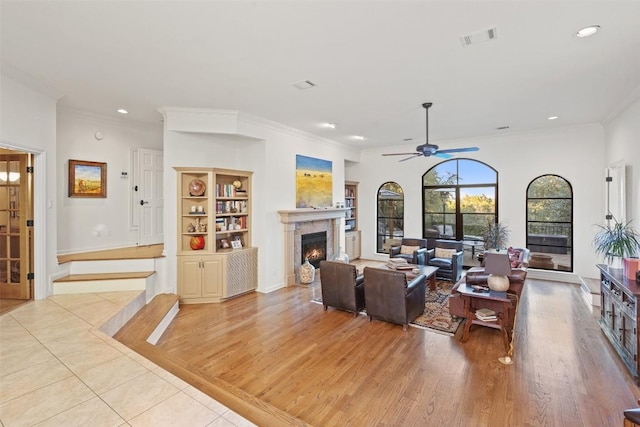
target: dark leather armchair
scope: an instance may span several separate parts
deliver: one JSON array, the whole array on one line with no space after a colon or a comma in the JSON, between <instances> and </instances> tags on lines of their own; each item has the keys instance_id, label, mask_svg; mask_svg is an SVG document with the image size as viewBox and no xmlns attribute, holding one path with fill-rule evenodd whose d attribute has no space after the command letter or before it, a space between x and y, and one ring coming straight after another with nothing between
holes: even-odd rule
<instances>
[{"instance_id":1,"label":"dark leather armchair","mask_svg":"<svg viewBox=\"0 0 640 427\"><path fill-rule=\"evenodd\" d=\"M400 246L390 246L389 253L390 258L402 258L406 259L408 263L425 265L426 259L426 253L428 245L427 239L411 238L403 238ZM403 253L403 247L415 247L416 249L412 250L411 253Z\"/></svg>"},{"instance_id":2,"label":"dark leather armchair","mask_svg":"<svg viewBox=\"0 0 640 427\"><path fill-rule=\"evenodd\" d=\"M457 282L460 278L462 274L463 260L463 244L461 241L439 240L435 240L435 248L427 250L426 255L426 265L431 266L438 267L436 274L436 278ZM453 250L454 252L448 257L437 256L438 248L448 250Z\"/></svg>"},{"instance_id":3,"label":"dark leather armchair","mask_svg":"<svg viewBox=\"0 0 640 427\"><path fill-rule=\"evenodd\" d=\"M370 321L374 318L403 325L403 331L407 329L408 323L423 313L425 308L426 275L419 275L408 283L405 272L368 267L364 267L364 273L366 310Z\"/></svg>"},{"instance_id":4,"label":"dark leather armchair","mask_svg":"<svg viewBox=\"0 0 640 427\"><path fill-rule=\"evenodd\" d=\"M322 299L325 312L329 306L354 313L354 318L365 307L363 277L363 275L358 276L356 268L354 265L341 262L327 261L320 261L320 275Z\"/></svg>"}]
</instances>

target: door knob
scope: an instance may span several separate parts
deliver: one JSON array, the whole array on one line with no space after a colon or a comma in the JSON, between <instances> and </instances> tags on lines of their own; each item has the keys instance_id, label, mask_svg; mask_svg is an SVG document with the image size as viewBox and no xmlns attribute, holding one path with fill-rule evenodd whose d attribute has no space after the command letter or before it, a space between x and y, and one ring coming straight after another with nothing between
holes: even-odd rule
<instances>
[{"instance_id":1,"label":"door knob","mask_svg":"<svg viewBox=\"0 0 640 427\"><path fill-rule=\"evenodd\" d=\"M148 201L140 200L140 205L143 206L144 204L148 204L149 203Z\"/></svg>"}]
</instances>

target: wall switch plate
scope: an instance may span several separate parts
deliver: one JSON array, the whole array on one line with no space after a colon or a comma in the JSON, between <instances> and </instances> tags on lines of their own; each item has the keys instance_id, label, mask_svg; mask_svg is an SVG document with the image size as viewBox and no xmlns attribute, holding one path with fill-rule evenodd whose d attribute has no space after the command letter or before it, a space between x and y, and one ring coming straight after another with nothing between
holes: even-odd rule
<instances>
[{"instance_id":1,"label":"wall switch plate","mask_svg":"<svg viewBox=\"0 0 640 427\"><path fill-rule=\"evenodd\" d=\"M121 178L123 179L127 179L128 177L128 172L121 172Z\"/></svg>"}]
</instances>

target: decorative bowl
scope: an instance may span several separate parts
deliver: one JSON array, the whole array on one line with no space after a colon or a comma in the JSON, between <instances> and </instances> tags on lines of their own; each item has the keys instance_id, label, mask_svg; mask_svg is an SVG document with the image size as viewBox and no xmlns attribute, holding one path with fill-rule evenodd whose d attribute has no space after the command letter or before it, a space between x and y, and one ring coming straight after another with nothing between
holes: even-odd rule
<instances>
[{"instance_id":1,"label":"decorative bowl","mask_svg":"<svg viewBox=\"0 0 640 427\"><path fill-rule=\"evenodd\" d=\"M205 182L199 179L193 179L189 184L189 192L191 196L200 196L204 195L206 188Z\"/></svg>"}]
</instances>

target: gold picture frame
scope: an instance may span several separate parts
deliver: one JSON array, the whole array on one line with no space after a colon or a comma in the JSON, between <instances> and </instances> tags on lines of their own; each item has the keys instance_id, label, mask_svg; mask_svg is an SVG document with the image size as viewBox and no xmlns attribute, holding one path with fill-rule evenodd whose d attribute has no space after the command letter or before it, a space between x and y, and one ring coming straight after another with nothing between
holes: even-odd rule
<instances>
[{"instance_id":1,"label":"gold picture frame","mask_svg":"<svg viewBox=\"0 0 640 427\"><path fill-rule=\"evenodd\" d=\"M75 160L69 159L68 190L69 197L92 198L107 198L107 163L98 162Z\"/></svg>"}]
</instances>

